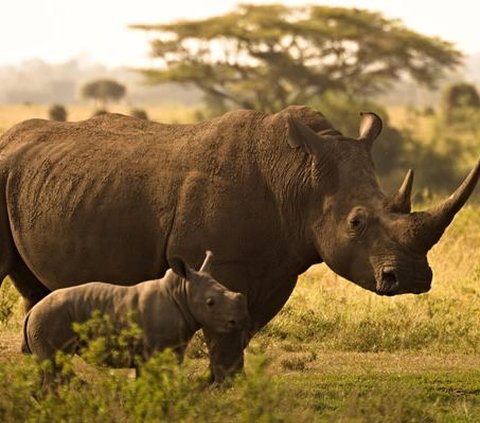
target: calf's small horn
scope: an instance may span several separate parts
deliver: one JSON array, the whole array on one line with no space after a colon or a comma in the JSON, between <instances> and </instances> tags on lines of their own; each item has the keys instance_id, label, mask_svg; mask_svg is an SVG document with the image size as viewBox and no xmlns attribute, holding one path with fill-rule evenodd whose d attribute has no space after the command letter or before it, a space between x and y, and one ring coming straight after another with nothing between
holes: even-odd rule
<instances>
[{"instance_id":1,"label":"calf's small horn","mask_svg":"<svg viewBox=\"0 0 480 423\"><path fill-rule=\"evenodd\" d=\"M202 272L210 273L211 269L211 265L213 257L213 253L211 251L207 250L206 252L206 256L202 265L201 266L199 271Z\"/></svg>"}]
</instances>

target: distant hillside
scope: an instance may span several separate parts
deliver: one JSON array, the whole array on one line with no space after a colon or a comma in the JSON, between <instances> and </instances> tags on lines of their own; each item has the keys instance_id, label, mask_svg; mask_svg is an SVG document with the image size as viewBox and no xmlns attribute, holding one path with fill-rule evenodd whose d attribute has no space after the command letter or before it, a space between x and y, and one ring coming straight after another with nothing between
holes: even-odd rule
<instances>
[{"instance_id":1,"label":"distant hillside","mask_svg":"<svg viewBox=\"0 0 480 423\"><path fill-rule=\"evenodd\" d=\"M172 103L190 105L200 104L202 100L202 93L196 88L170 83L154 86L146 85L141 76L136 72L122 68L110 69L102 65L89 63L84 63L80 60L73 60L66 63L55 65L49 64L39 60L32 60L17 66L0 66L0 104L8 104L31 103L44 104L61 103L68 104L82 102L79 91L86 82L100 78L113 78L127 87L127 95L124 101L130 106L139 106L153 104L159 105ZM442 86L437 91L430 91L412 82L400 82L386 93L378 97L378 100L387 105L420 106L434 105L438 102ZM480 85L480 53L466 57L464 69L451 76L444 82L443 86L453 81L464 80Z\"/></svg>"},{"instance_id":2,"label":"distant hillside","mask_svg":"<svg viewBox=\"0 0 480 423\"><path fill-rule=\"evenodd\" d=\"M127 94L124 101L133 106L139 105L176 103L190 105L201 103L201 93L197 90L176 84L167 83L160 86L150 86L145 84L142 77L134 71L121 68L110 69L104 66L96 64L85 64L77 60L73 60L64 64L52 65L39 60L32 60L17 66L0 66L0 103L7 104L30 103L44 104L59 103L71 104L83 101L80 95L81 88L87 82L101 78L115 79L127 87Z\"/></svg>"}]
</instances>

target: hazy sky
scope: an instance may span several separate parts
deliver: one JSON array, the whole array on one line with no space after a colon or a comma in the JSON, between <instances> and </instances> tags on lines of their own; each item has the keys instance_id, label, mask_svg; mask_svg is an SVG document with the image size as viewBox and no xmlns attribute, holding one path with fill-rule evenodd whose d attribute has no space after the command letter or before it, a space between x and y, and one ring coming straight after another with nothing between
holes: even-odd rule
<instances>
[{"instance_id":1,"label":"hazy sky","mask_svg":"<svg viewBox=\"0 0 480 423\"><path fill-rule=\"evenodd\" d=\"M16 64L35 57L50 62L63 62L79 57L113 66L121 65L140 66L148 62L149 47L148 42L150 35L142 31L128 29L127 24L165 22L181 19L191 19L224 13L234 8L240 2L235 0L77 0L0 0L2 7L0 23L0 64ZM400 18L409 28L428 35L434 35L455 43L458 48L467 53L480 52L480 34L478 30L478 7L473 0L438 1L428 0L282 0L275 2L293 5L313 4L336 5L369 9L383 12L388 18ZM242 3L271 3L276 1L247 1Z\"/></svg>"}]
</instances>

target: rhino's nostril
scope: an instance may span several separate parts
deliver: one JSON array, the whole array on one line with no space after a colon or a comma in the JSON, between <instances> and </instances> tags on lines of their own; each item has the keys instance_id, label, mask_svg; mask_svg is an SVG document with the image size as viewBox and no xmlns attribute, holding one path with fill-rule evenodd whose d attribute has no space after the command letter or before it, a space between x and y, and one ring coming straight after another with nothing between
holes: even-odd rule
<instances>
[{"instance_id":1,"label":"rhino's nostril","mask_svg":"<svg viewBox=\"0 0 480 423\"><path fill-rule=\"evenodd\" d=\"M394 295L397 291L399 287L399 283L397 278L394 272L389 270L383 270L381 276L381 282L377 288L377 293L381 295Z\"/></svg>"},{"instance_id":2,"label":"rhino's nostril","mask_svg":"<svg viewBox=\"0 0 480 423\"><path fill-rule=\"evenodd\" d=\"M382 274L382 280L384 284L386 287L390 287L394 285L397 281L395 274L392 272L388 272L383 271Z\"/></svg>"}]
</instances>

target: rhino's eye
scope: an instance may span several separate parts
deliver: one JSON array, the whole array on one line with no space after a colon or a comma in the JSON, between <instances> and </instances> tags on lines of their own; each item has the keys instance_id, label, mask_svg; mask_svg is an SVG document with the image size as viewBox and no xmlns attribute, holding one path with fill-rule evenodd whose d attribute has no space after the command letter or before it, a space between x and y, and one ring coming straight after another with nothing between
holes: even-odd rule
<instances>
[{"instance_id":1,"label":"rhino's eye","mask_svg":"<svg viewBox=\"0 0 480 423\"><path fill-rule=\"evenodd\" d=\"M215 303L216 302L212 299L214 298L209 297L208 299L207 297L206 304L210 307L212 307Z\"/></svg>"},{"instance_id":2,"label":"rhino's eye","mask_svg":"<svg viewBox=\"0 0 480 423\"><path fill-rule=\"evenodd\" d=\"M351 213L348 218L348 222L349 232L354 236L361 234L365 227L367 218L366 214L363 208L358 208Z\"/></svg>"}]
</instances>

